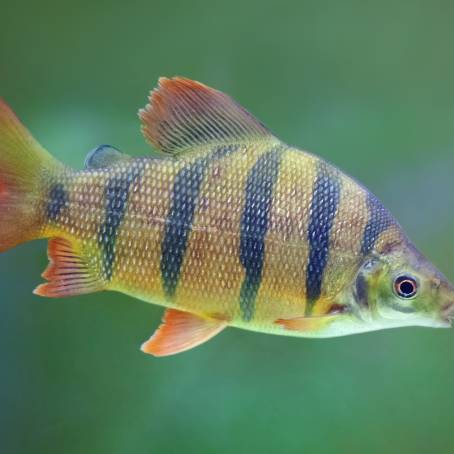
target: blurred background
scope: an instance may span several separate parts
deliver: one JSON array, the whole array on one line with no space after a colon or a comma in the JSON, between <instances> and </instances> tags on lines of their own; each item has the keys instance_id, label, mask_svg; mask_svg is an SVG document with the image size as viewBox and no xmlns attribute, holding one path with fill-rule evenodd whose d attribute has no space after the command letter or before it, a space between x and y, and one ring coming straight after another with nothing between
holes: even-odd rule
<instances>
[{"instance_id":1,"label":"blurred background","mask_svg":"<svg viewBox=\"0 0 454 454\"><path fill-rule=\"evenodd\" d=\"M138 1L0 1L0 93L44 146L67 164L80 168L89 149L107 142L128 153L140 155L149 151L141 136L136 114L160 75L182 75L205 82L232 95L273 130L281 139L323 156L366 184L396 215L418 247L454 280L454 87L454 3L450 1L260 1L232 0L220 3L208 0ZM308 340L269 336L230 329L203 346L175 357L156 359L139 352L139 346L158 325L163 309L112 292L63 300L43 300L31 293L47 263L45 241L27 244L0 256L0 453L198 453L303 452L378 453L453 452L454 331L416 328L400 329L329 340Z\"/></svg>"}]
</instances>

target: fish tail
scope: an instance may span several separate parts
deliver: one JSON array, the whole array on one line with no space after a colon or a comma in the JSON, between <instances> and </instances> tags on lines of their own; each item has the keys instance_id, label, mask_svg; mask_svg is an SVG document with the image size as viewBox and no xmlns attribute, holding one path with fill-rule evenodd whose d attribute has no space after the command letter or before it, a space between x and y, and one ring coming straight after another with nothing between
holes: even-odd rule
<instances>
[{"instance_id":1,"label":"fish tail","mask_svg":"<svg viewBox=\"0 0 454 454\"><path fill-rule=\"evenodd\" d=\"M54 158L34 139L30 133L21 123L4 101L0 97L0 253L17 245L40 237L40 234L44 220L40 214L40 202L46 176L54 174L64 167Z\"/></svg>"}]
</instances>

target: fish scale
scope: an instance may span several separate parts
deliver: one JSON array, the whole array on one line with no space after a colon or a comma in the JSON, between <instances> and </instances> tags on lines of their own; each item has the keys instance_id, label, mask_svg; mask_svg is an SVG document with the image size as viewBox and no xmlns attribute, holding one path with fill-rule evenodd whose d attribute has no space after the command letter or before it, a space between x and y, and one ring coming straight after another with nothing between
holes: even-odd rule
<instances>
[{"instance_id":1,"label":"fish scale","mask_svg":"<svg viewBox=\"0 0 454 454\"><path fill-rule=\"evenodd\" d=\"M208 306L211 312L228 317L241 317L250 321L256 315L253 310L245 316L245 304L241 289L253 284L252 294L257 294L259 286L264 288L256 304L261 308L270 297L266 290L280 301L293 290L291 284L283 285L261 270L268 264L263 252L267 236L268 220L274 218L269 212L272 205L286 204L287 194L281 200L270 193L257 195L257 181L238 188L237 181L254 176L254 167L264 161L264 170L271 169L277 178L290 183L292 191L304 192L308 181L305 177L306 162L301 163L301 175L296 176L299 183L291 181L286 174L279 174L276 163L267 161L267 151L259 148L248 152L252 157L249 172L244 172L243 163L234 159L216 164L223 170L225 181L220 177L205 183L203 198L210 200L217 209L229 218L229 206L219 201L225 193L237 196L233 205L237 214L243 216L249 212L250 221L238 220L230 231L221 223L219 234L207 239L207 232L215 228L216 220L203 218L181 220L184 210L199 213L196 200L204 179L199 157L183 163L172 160L164 163L153 159L127 162L110 168L109 172L88 174L94 181L102 179L104 183L96 185L83 176L83 189L77 186L82 179L80 173L65 176L64 183L54 183L65 187L69 194L81 194L82 201L96 190L105 194L96 196L99 206L90 205L94 216L87 222L91 229L86 244L88 262L97 264L103 261L102 270L93 270L94 275L102 275L107 287L117 290L127 289L128 293L146 300L157 298L167 305L204 312ZM306 235L315 242L312 266L310 259L305 268L309 270L306 291L311 284L311 279L322 282L325 266L319 266L328 252L326 241L317 231L310 232L310 223L290 240L299 245L298 256L311 241L304 242ZM218 256L223 266L225 259L236 267L231 273L237 276L236 282L227 282L227 288L233 291L224 297L218 275L211 276L209 269L213 269ZM321 228L326 227L324 203L330 201L330 185L324 182L311 198L312 205L316 201L315 213L316 225ZM51 221L51 227L79 239L79 214L71 208L68 213L72 223L60 224L58 219ZM306 311L306 298L298 286L290 315L301 315L301 310ZM129 200L127 184L135 173L142 174L135 193L140 200L137 204ZM160 216L147 218L147 213L163 199L168 199L168 210ZM217 250L214 243L234 240L236 246L228 248L228 253L211 253ZM292 229L297 218L286 208L285 223ZM245 228L246 246L241 260L241 225ZM255 282L249 282L247 267L243 262L251 262L252 273L256 273ZM279 230L275 230L274 239L279 244L284 243ZM253 195L249 209L244 207L248 191ZM140 257L137 252L145 248L151 254ZM207 168L212 168L215 164L204 158ZM274 316L283 315L278 304ZM177 178L183 175L188 175L180 185ZM302 212L302 218L309 218L313 206L307 215ZM291 264L294 249L288 252ZM269 202L269 208L263 208L259 205ZM86 210L85 206L79 203L78 210ZM282 254L275 254L275 259L282 260ZM180 270L184 266L184 274L180 280ZM93 247L97 240L102 248ZM223 187L225 192L219 193L218 186ZM315 159L312 164L315 168L319 165ZM350 251L355 259L357 251ZM170 296L167 287L173 287ZM153 232L158 233L152 242ZM291 153L290 148L281 153ZM172 199L176 206L171 208ZM271 311L266 307L267 316ZM143 231L143 236L136 233Z\"/></svg>"},{"instance_id":2,"label":"fish scale","mask_svg":"<svg viewBox=\"0 0 454 454\"><path fill-rule=\"evenodd\" d=\"M229 326L268 333L304 337L330 337L398 326L450 326L454 292L446 278L417 251L388 210L362 185L318 157L285 144L227 95L186 78L161 79L159 87L150 94L150 103L140 113L144 136L162 155L134 158L104 144L88 154L84 170L76 171L61 165L37 144L4 103L0 105L0 183L0 212L9 223L12 212L22 225L16 232L0 218L0 251L34 238L49 238L49 265L42 276L48 281L34 290L38 295L54 297L71 296L105 290L115 290L167 308L161 325L141 349L158 356L176 353L199 345ZM19 167L16 156L24 162Z\"/></svg>"}]
</instances>

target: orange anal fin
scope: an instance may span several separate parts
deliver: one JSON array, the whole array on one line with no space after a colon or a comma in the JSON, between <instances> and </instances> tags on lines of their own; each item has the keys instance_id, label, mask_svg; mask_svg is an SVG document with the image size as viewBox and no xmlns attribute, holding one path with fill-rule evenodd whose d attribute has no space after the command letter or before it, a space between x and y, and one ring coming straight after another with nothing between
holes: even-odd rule
<instances>
[{"instance_id":1,"label":"orange anal fin","mask_svg":"<svg viewBox=\"0 0 454 454\"><path fill-rule=\"evenodd\" d=\"M157 356L166 356L171 355L185 351L195 347L207 341L223 330L227 325L226 321L207 318L203 318L193 314L173 309L167 309L164 315L162 323L149 340L142 344L141 349L143 352Z\"/></svg>"},{"instance_id":2,"label":"orange anal fin","mask_svg":"<svg viewBox=\"0 0 454 454\"><path fill-rule=\"evenodd\" d=\"M35 294L48 297L60 297L78 295L95 292L102 289L102 284L92 273L85 262L76 251L73 244L69 241L61 238L54 238L49 240L48 249L49 265L42 275L42 277L50 282L39 285L34 291Z\"/></svg>"}]
</instances>

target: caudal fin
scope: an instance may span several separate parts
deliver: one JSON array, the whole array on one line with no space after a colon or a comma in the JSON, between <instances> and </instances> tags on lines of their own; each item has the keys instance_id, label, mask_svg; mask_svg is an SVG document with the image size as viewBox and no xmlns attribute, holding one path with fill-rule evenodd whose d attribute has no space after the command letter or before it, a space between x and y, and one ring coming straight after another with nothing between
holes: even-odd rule
<instances>
[{"instance_id":1,"label":"caudal fin","mask_svg":"<svg viewBox=\"0 0 454 454\"><path fill-rule=\"evenodd\" d=\"M45 175L52 172L56 172L62 165L49 154L32 136L2 99L0 97L0 253L24 242L34 239L38 237L41 224L39 213L40 193Z\"/></svg>"}]
</instances>

